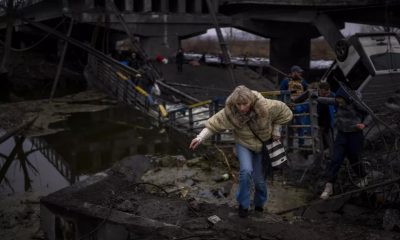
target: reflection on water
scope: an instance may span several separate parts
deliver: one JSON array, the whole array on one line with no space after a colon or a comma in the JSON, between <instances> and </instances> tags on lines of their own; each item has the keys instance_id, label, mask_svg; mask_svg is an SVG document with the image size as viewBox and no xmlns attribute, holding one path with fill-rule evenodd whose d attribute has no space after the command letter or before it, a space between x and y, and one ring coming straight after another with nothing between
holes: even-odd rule
<instances>
[{"instance_id":1,"label":"reflection on water","mask_svg":"<svg viewBox=\"0 0 400 240\"><path fill-rule=\"evenodd\" d=\"M12 193L18 193L26 191L31 191L38 192L42 194L46 194L52 192L69 185L69 181L63 177L47 159L43 154L44 149L40 149L39 147L34 145L30 139L26 139L23 137L17 136L7 140L7 141L0 145L0 161L1 165L0 174L0 197Z\"/></svg>"},{"instance_id":2,"label":"reflection on water","mask_svg":"<svg viewBox=\"0 0 400 240\"><path fill-rule=\"evenodd\" d=\"M138 154L146 154L159 155L170 154L174 155L179 154L187 155L177 142L169 136L164 129L155 126L149 118L142 116L140 112L123 107L116 107L101 112L73 114L67 121L56 124L51 127L67 129L65 131L40 138L13 137L0 145L0 197L15 192L21 192L29 190L43 194L48 194L85 178L89 175L109 168L115 162L127 156Z\"/></svg>"}]
</instances>

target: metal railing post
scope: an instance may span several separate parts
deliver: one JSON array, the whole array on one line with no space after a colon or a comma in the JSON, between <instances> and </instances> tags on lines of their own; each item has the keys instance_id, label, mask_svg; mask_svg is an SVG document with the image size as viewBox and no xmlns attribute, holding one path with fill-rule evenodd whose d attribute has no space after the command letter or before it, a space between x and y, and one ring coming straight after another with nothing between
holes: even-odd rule
<instances>
[{"instance_id":1,"label":"metal railing post","mask_svg":"<svg viewBox=\"0 0 400 240\"><path fill-rule=\"evenodd\" d=\"M191 107L189 110L188 108L189 115L188 113L189 121L189 127L190 131L193 131L193 110Z\"/></svg>"},{"instance_id":2,"label":"metal railing post","mask_svg":"<svg viewBox=\"0 0 400 240\"><path fill-rule=\"evenodd\" d=\"M318 133L319 132L318 119L317 105L317 101L312 99L309 99L309 104L311 127L311 136L312 144L313 154L317 154L321 152L320 146L320 142L321 140Z\"/></svg>"}]
</instances>

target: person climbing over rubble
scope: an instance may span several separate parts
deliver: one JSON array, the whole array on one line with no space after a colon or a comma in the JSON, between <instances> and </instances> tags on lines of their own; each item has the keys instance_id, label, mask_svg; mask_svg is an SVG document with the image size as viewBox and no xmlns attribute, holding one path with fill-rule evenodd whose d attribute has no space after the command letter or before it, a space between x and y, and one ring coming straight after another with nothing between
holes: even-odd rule
<instances>
[{"instance_id":1,"label":"person climbing over rubble","mask_svg":"<svg viewBox=\"0 0 400 240\"><path fill-rule=\"evenodd\" d=\"M265 179L266 172L265 169L268 159L262 159L268 155L262 153L262 145L257 136L264 141L272 139L277 141L280 137L280 131L281 125L287 123L292 119L293 115L289 107L284 103L277 100L265 99L259 92L253 91L242 85L234 89L226 101L225 107L207 120L205 127L191 142L189 148L195 149L205 140L214 134L228 129L233 131L237 156L240 162L239 183L239 187L236 196L239 206L239 217L247 217L250 206L250 188L252 180L255 186L254 199L254 210L262 213L264 205L267 200L267 185Z\"/></svg>"},{"instance_id":2,"label":"person climbing over rubble","mask_svg":"<svg viewBox=\"0 0 400 240\"><path fill-rule=\"evenodd\" d=\"M287 90L291 92L290 97L290 101L292 101L298 97L307 90L308 86L307 82L305 80L302 76L304 71L301 67L295 65L291 67L290 73L287 78L283 79L280 85L280 90ZM298 114L305 113L308 108L308 103L298 104L292 105L293 113ZM306 129L302 127L297 127L297 136L299 137L298 142L299 147L302 147L304 144L304 133ZM307 125L307 120L305 116L296 116L294 119L294 124L299 125Z\"/></svg>"},{"instance_id":3,"label":"person climbing over rubble","mask_svg":"<svg viewBox=\"0 0 400 240\"><path fill-rule=\"evenodd\" d=\"M334 155L326 172L326 177L327 181L324 190L320 196L320 198L325 199L329 198L334 192L333 186L337 178L338 172L346 156L348 158L354 171L360 179L359 183L356 185L359 187L364 187L368 184L366 171L360 157L362 150L364 137L363 135L363 131L367 126L371 119L371 118L361 105L348 94L343 88L339 88L334 98L330 97L314 97L319 103L332 105L336 106L335 126L337 130L337 133L334 142Z\"/></svg>"}]
</instances>

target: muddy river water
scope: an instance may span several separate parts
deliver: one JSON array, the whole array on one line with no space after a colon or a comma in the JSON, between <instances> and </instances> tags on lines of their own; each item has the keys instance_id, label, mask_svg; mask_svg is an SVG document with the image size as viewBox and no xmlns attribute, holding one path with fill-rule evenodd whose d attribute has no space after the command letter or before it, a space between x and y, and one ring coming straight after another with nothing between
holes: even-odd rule
<instances>
[{"instance_id":1,"label":"muddy river water","mask_svg":"<svg viewBox=\"0 0 400 240\"><path fill-rule=\"evenodd\" d=\"M23 192L29 189L42 195L50 193L84 179L92 174L106 169L119 160L127 156L139 154L160 155L174 155L185 154L173 139L169 137L164 128L159 127L148 118L135 110L124 107L113 107L102 111L94 112L75 113L65 121L51 124L49 128L58 129L65 129L54 134L38 137L30 137L26 138L16 137L10 139L0 145L0 153L6 163L8 159L9 165L5 171L4 180L0 186L0 196L4 196L9 194ZM17 152L15 160L9 160L9 155L13 152Z\"/></svg>"}]
</instances>

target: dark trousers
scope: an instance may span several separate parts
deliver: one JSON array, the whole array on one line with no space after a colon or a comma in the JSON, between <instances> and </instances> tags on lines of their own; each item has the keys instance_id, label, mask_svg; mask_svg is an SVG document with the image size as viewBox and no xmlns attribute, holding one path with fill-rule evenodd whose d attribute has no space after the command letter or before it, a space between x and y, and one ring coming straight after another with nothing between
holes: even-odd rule
<instances>
[{"instance_id":1,"label":"dark trousers","mask_svg":"<svg viewBox=\"0 0 400 240\"><path fill-rule=\"evenodd\" d=\"M334 150L333 130L331 127L327 127L319 126L319 130L318 132L320 140L320 145L321 157L320 155L321 160L325 162L325 156L324 152L326 148L327 149L329 150L329 158L331 162L334 157L334 154L333 156Z\"/></svg>"},{"instance_id":2,"label":"dark trousers","mask_svg":"<svg viewBox=\"0 0 400 240\"><path fill-rule=\"evenodd\" d=\"M338 131L334 143L334 156L331 162L327 172L327 181L333 183L336 181L338 172L346 156L348 158L353 169L356 174L360 177L365 177L366 175L364 167L361 163L360 158L361 153L363 145L363 139L364 139L362 131L352 132L344 132Z\"/></svg>"},{"instance_id":3,"label":"dark trousers","mask_svg":"<svg viewBox=\"0 0 400 240\"><path fill-rule=\"evenodd\" d=\"M178 72L182 72L183 70L183 64L178 63L177 66L177 70Z\"/></svg>"}]
</instances>

